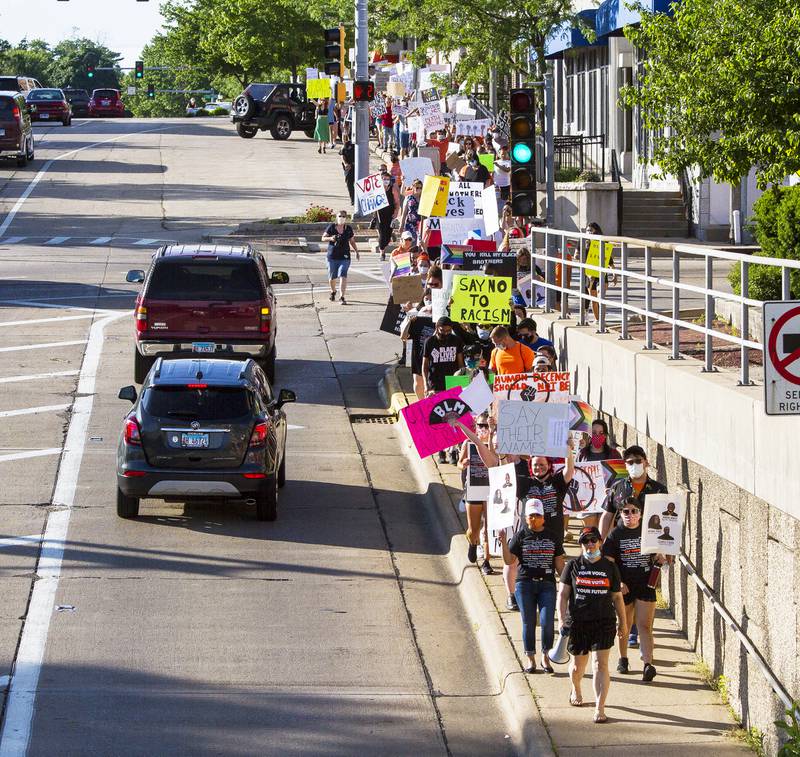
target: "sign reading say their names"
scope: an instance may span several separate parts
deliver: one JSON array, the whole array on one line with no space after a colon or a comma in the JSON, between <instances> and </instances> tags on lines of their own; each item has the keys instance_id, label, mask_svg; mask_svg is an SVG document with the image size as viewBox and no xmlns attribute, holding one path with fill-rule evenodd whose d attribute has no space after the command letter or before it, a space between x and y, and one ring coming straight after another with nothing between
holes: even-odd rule
<instances>
[{"instance_id":1,"label":"sign reading say their names","mask_svg":"<svg viewBox=\"0 0 800 757\"><path fill-rule=\"evenodd\" d=\"M553 457L566 457L571 410L569 404L557 403L541 403L499 399L497 403L497 435L496 450L501 453L520 455L535 455Z\"/></svg>"},{"instance_id":2,"label":"sign reading say their names","mask_svg":"<svg viewBox=\"0 0 800 757\"><path fill-rule=\"evenodd\" d=\"M763 333L765 379L764 383L765 399L765 412L769 415L793 415L800 414L800 301L770 301L763 304Z\"/></svg>"},{"instance_id":3,"label":"sign reading say their names","mask_svg":"<svg viewBox=\"0 0 800 757\"><path fill-rule=\"evenodd\" d=\"M453 278L452 302L450 310L451 318L457 322L489 324L509 324L511 319L511 308L510 301L512 290L512 281L510 277L485 276L480 277L458 274Z\"/></svg>"},{"instance_id":4,"label":"sign reading say their names","mask_svg":"<svg viewBox=\"0 0 800 757\"><path fill-rule=\"evenodd\" d=\"M365 215L371 213L376 212L380 209L388 206L388 201L381 174L376 173L355 181L355 193L357 202L357 206L361 215Z\"/></svg>"}]
</instances>

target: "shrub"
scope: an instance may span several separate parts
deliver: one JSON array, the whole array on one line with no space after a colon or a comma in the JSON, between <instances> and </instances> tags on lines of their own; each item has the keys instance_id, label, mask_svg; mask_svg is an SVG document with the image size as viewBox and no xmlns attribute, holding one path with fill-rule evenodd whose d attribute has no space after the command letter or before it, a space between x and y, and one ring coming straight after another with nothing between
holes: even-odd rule
<instances>
[{"instance_id":1,"label":"shrub","mask_svg":"<svg viewBox=\"0 0 800 757\"><path fill-rule=\"evenodd\" d=\"M555 182L575 182L580 174L579 168L571 167L569 168L564 168L556 170L555 175Z\"/></svg>"},{"instance_id":2,"label":"shrub","mask_svg":"<svg viewBox=\"0 0 800 757\"><path fill-rule=\"evenodd\" d=\"M334 212L332 209L317 205L312 205L308 207L303 215L299 217L298 222L303 223L330 222L334 220L335 216Z\"/></svg>"},{"instance_id":3,"label":"shrub","mask_svg":"<svg viewBox=\"0 0 800 757\"><path fill-rule=\"evenodd\" d=\"M583 182L598 182L602 181L600 175L595 172L589 170L585 170L579 174L576 181Z\"/></svg>"},{"instance_id":4,"label":"shrub","mask_svg":"<svg viewBox=\"0 0 800 757\"><path fill-rule=\"evenodd\" d=\"M203 108L199 108L201 109L197 110L195 115L199 117L202 116L208 116L209 112L205 109Z\"/></svg>"},{"instance_id":5,"label":"shrub","mask_svg":"<svg viewBox=\"0 0 800 757\"><path fill-rule=\"evenodd\" d=\"M228 112L225 108L217 107L210 111L210 116L227 116Z\"/></svg>"}]
</instances>

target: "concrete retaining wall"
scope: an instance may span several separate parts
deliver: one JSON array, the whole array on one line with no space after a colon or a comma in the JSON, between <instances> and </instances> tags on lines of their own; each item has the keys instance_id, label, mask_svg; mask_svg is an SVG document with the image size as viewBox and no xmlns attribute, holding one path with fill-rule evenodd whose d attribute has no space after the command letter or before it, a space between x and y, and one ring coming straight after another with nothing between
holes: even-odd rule
<instances>
[{"instance_id":1,"label":"concrete retaining wall","mask_svg":"<svg viewBox=\"0 0 800 757\"><path fill-rule=\"evenodd\" d=\"M644 351L642 341L620 341L617 334L598 335L593 327L577 327L573 321L537 314L538 331L554 340L564 367L572 371L575 391L608 419L620 447L639 442L647 451L655 476L673 490L686 489L689 508L684 535L684 551L701 576L753 642L791 696L800 700L800 502L800 468L797 464L796 440L800 432L800 418L768 417L763 412L762 387L736 387L736 372L701 373L702 364L695 360L670 361L666 350ZM760 671L681 566L677 567L665 583L665 591L682 629L716 675L725 675L731 702L747 727L754 726L765 733L767 753L774 753L778 741L772 721L783 716L782 707Z\"/></svg>"}]
</instances>

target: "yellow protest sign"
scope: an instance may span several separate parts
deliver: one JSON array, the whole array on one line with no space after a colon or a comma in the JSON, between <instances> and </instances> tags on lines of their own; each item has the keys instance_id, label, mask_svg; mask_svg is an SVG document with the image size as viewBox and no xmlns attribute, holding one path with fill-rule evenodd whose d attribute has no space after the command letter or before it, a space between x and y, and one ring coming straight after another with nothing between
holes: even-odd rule
<instances>
[{"instance_id":1,"label":"yellow protest sign","mask_svg":"<svg viewBox=\"0 0 800 757\"><path fill-rule=\"evenodd\" d=\"M604 248L604 261L600 264L600 252L601 242L598 240L592 240L589 245L585 264L594 266L601 265L605 268L609 268L612 259L613 243L605 243ZM600 278L600 270L593 268L587 268L583 270L588 278Z\"/></svg>"},{"instance_id":2,"label":"yellow protest sign","mask_svg":"<svg viewBox=\"0 0 800 757\"><path fill-rule=\"evenodd\" d=\"M424 177L423 189L420 198L418 211L421 216L432 217L436 216L441 217L446 215L450 179L446 177L428 175Z\"/></svg>"},{"instance_id":3,"label":"yellow protest sign","mask_svg":"<svg viewBox=\"0 0 800 757\"><path fill-rule=\"evenodd\" d=\"M306 87L307 97L310 99L322 99L331 97L331 88L330 79L312 79L306 81Z\"/></svg>"},{"instance_id":4,"label":"yellow protest sign","mask_svg":"<svg viewBox=\"0 0 800 757\"><path fill-rule=\"evenodd\" d=\"M511 319L512 278L496 276L475 276L456 274L453 278L452 301L450 308L450 316L454 321L484 324L509 324Z\"/></svg>"}]
</instances>

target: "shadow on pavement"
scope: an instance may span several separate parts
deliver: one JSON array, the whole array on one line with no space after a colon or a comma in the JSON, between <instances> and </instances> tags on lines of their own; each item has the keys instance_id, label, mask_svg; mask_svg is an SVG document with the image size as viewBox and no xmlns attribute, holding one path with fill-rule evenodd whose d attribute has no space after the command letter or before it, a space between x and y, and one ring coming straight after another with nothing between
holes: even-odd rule
<instances>
[{"instance_id":1,"label":"shadow on pavement","mask_svg":"<svg viewBox=\"0 0 800 757\"><path fill-rule=\"evenodd\" d=\"M95 306L101 309L118 310L129 310L139 289L123 289L73 282L58 282L42 280L21 279L15 280L0 280L0 307L13 308L20 307L19 301L25 301L24 307L52 309L53 305L89 307Z\"/></svg>"}]
</instances>

